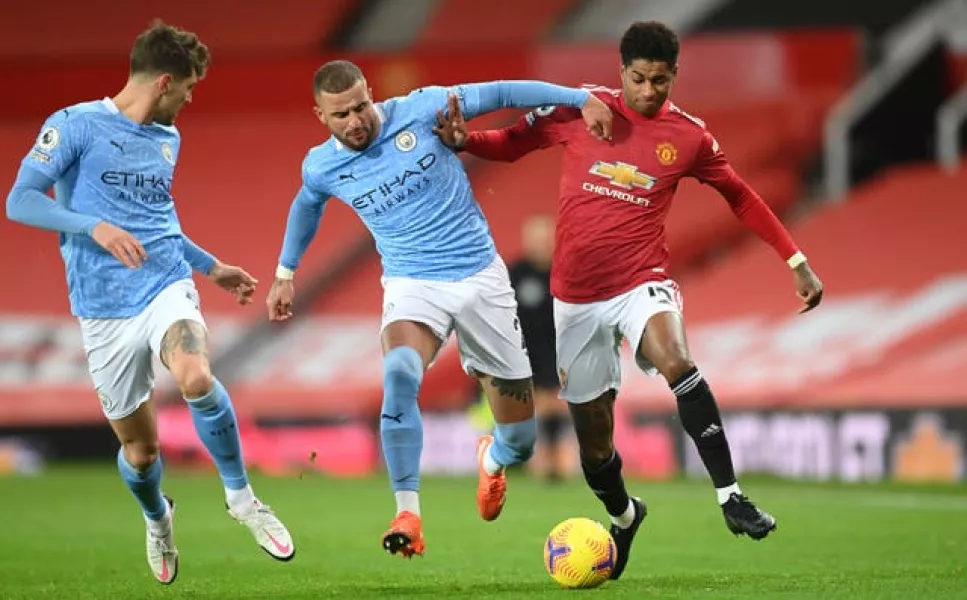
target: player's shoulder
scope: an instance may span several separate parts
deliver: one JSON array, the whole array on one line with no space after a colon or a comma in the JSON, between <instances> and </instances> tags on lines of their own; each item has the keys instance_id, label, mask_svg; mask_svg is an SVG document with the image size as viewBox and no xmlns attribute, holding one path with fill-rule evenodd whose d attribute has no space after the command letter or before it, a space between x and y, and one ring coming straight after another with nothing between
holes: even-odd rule
<instances>
[{"instance_id":1,"label":"player's shoulder","mask_svg":"<svg viewBox=\"0 0 967 600\"><path fill-rule=\"evenodd\" d=\"M74 145L84 145L91 139L89 122L98 115L107 114L107 108L102 101L86 101L57 109L46 118L36 141L36 148L43 152L50 152L64 140L71 140Z\"/></svg>"},{"instance_id":2,"label":"player's shoulder","mask_svg":"<svg viewBox=\"0 0 967 600\"><path fill-rule=\"evenodd\" d=\"M86 123L109 114L108 108L105 104L105 100L93 100L78 103L57 109L48 116L45 122L48 126L53 126L64 125L73 126Z\"/></svg>"},{"instance_id":3,"label":"player's shoulder","mask_svg":"<svg viewBox=\"0 0 967 600\"><path fill-rule=\"evenodd\" d=\"M703 134L708 130L707 124L704 120L693 114L686 111L675 103L669 101L665 113L665 118L673 122L679 123L687 129L691 129L698 133Z\"/></svg>"},{"instance_id":4,"label":"player's shoulder","mask_svg":"<svg viewBox=\"0 0 967 600\"><path fill-rule=\"evenodd\" d=\"M332 168L333 163L337 158L339 146L335 136L332 136L324 142L309 149L304 157L302 166L303 178L307 181L311 181L315 183L322 183L326 173Z\"/></svg>"},{"instance_id":5,"label":"player's shoulder","mask_svg":"<svg viewBox=\"0 0 967 600\"><path fill-rule=\"evenodd\" d=\"M421 113L426 112L427 107L432 107L434 114L436 110L442 108L445 104L448 94L456 89L437 85L431 85L414 89L406 95L393 97L381 102L378 106L383 112L387 121L406 111L417 111Z\"/></svg>"}]
</instances>

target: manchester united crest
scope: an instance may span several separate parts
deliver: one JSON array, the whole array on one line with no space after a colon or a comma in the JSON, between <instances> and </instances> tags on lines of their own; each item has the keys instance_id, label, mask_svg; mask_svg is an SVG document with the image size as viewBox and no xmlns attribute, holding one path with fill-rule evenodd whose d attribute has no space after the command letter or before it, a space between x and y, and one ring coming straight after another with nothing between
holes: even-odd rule
<instances>
[{"instance_id":1,"label":"manchester united crest","mask_svg":"<svg viewBox=\"0 0 967 600\"><path fill-rule=\"evenodd\" d=\"M656 155L660 163L665 166L669 166L675 162L677 158L677 148L669 142L661 142L656 147Z\"/></svg>"}]
</instances>

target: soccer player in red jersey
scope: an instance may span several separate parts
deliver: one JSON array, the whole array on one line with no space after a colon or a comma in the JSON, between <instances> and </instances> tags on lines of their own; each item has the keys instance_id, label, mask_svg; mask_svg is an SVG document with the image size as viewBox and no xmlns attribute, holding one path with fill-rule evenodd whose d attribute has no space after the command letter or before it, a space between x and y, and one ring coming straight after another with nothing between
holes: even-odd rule
<instances>
[{"instance_id":1,"label":"soccer player in red jersey","mask_svg":"<svg viewBox=\"0 0 967 600\"><path fill-rule=\"evenodd\" d=\"M738 218L767 242L788 262L805 313L820 304L823 286L790 235L763 200L735 172L706 125L667 100L677 72L679 44L676 34L660 22L636 22L625 32L620 44L622 90L595 88L592 92L607 103L614 113L611 142L589 137L579 111L551 106L528 113L511 128L468 133L458 106L452 101L436 132L449 145L490 160L513 161L535 150L563 144L565 149L552 276L561 396L569 404L580 446L581 461L586 481L612 518L611 532L619 552L612 578L618 579L626 566L632 540L647 511L643 501L628 496L621 473L621 459L613 444L613 406L620 383L619 350L622 337L630 340L638 366L651 375L662 374L675 395L682 426L693 440L716 489L727 526L733 533L761 540L776 528L776 519L753 504L739 488L720 414L709 386L690 357L686 341L679 289L670 276L664 225L678 182L691 176L719 191Z\"/></svg>"}]
</instances>

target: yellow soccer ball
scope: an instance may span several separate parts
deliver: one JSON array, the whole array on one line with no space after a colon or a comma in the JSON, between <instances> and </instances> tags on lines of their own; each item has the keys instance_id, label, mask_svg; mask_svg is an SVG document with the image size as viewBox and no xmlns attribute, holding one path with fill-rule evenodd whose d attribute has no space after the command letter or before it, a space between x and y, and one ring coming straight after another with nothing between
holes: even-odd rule
<instances>
[{"instance_id":1,"label":"yellow soccer ball","mask_svg":"<svg viewBox=\"0 0 967 600\"><path fill-rule=\"evenodd\" d=\"M616 559L616 546L610 534L600 523L587 518L579 517L567 519L555 526L547 537L544 549L544 561L547 572L560 586L570 589L596 587L608 580L614 567Z\"/></svg>"}]
</instances>

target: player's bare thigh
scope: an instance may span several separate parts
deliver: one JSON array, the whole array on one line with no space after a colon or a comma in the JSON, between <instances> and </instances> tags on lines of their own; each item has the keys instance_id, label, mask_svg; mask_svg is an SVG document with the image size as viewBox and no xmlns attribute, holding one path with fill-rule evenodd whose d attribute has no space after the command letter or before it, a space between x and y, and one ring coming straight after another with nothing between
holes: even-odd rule
<instances>
[{"instance_id":1,"label":"player's bare thigh","mask_svg":"<svg viewBox=\"0 0 967 600\"><path fill-rule=\"evenodd\" d=\"M413 321L400 320L391 322L384 327L381 336L381 343L384 357L391 349L404 346L412 348L419 353L423 361L424 369L428 368L442 345L442 341L427 324Z\"/></svg>"},{"instance_id":2,"label":"player's bare thigh","mask_svg":"<svg viewBox=\"0 0 967 600\"><path fill-rule=\"evenodd\" d=\"M694 366L688 347L683 317L679 312L668 311L655 314L647 322L638 347L638 353L658 370L669 384L673 383Z\"/></svg>"},{"instance_id":3,"label":"player's bare thigh","mask_svg":"<svg viewBox=\"0 0 967 600\"><path fill-rule=\"evenodd\" d=\"M157 458L159 451L159 447L154 396L153 396L138 407L133 413L123 418L108 421L123 448L125 458L132 467L139 471L147 469Z\"/></svg>"},{"instance_id":4,"label":"player's bare thigh","mask_svg":"<svg viewBox=\"0 0 967 600\"><path fill-rule=\"evenodd\" d=\"M202 323L189 319L180 319L169 326L163 336L159 353L162 363L171 373L183 396L190 399L203 397L210 392L214 384L210 364L208 331Z\"/></svg>"}]
</instances>

